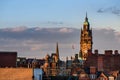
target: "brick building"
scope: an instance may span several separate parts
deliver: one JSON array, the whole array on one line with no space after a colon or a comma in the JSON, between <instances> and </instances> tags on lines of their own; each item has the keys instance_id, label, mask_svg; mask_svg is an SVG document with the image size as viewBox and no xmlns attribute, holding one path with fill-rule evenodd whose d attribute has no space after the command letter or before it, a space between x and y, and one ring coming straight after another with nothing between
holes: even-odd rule
<instances>
[{"instance_id":1,"label":"brick building","mask_svg":"<svg viewBox=\"0 0 120 80\"><path fill-rule=\"evenodd\" d=\"M98 71L111 71L120 70L120 62L119 64L120 59L120 55L116 49L114 52L114 54L112 50L106 50L104 54L99 54L97 49L96 51L95 49L95 52L88 56L87 60L85 61L84 66L87 67L93 66L97 68Z\"/></svg>"},{"instance_id":2,"label":"brick building","mask_svg":"<svg viewBox=\"0 0 120 80\"><path fill-rule=\"evenodd\" d=\"M0 52L0 67L16 67L17 53L18 52Z\"/></svg>"}]
</instances>

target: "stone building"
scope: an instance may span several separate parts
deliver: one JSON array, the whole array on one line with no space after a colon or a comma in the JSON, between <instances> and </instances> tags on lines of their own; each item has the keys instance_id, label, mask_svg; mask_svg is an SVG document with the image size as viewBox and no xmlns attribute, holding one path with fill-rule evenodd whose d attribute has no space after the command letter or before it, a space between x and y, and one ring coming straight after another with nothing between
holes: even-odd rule
<instances>
[{"instance_id":1,"label":"stone building","mask_svg":"<svg viewBox=\"0 0 120 80\"><path fill-rule=\"evenodd\" d=\"M28 59L25 57L18 57L17 60L16 64L17 62L17 67L31 68L40 68L42 65L43 67L43 65L45 62L45 60L43 59L29 58Z\"/></svg>"},{"instance_id":2,"label":"stone building","mask_svg":"<svg viewBox=\"0 0 120 80\"><path fill-rule=\"evenodd\" d=\"M88 52L91 51L92 51L92 29L90 29L90 25L88 21L87 14L86 12L85 22L83 24L83 29L81 28L80 42L80 49L79 56L82 60L86 60L86 59L88 56Z\"/></svg>"},{"instance_id":3,"label":"stone building","mask_svg":"<svg viewBox=\"0 0 120 80\"><path fill-rule=\"evenodd\" d=\"M45 58L45 63L43 69L45 73L45 75L54 76L55 76L59 74L59 71L60 67L59 69L60 64L59 53L58 43L57 42L56 49L56 53L52 53L50 57L48 54L47 54Z\"/></svg>"}]
</instances>

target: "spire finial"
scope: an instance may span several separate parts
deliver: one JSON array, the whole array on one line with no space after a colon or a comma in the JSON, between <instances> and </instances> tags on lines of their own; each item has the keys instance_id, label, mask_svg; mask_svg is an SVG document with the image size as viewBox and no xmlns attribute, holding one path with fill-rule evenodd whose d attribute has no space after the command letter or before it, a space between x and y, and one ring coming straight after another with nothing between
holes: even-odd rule
<instances>
[{"instance_id":1,"label":"spire finial","mask_svg":"<svg viewBox=\"0 0 120 80\"><path fill-rule=\"evenodd\" d=\"M86 15L85 20L86 21L88 22L87 13L86 11Z\"/></svg>"},{"instance_id":2,"label":"spire finial","mask_svg":"<svg viewBox=\"0 0 120 80\"><path fill-rule=\"evenodd\" d=\"M56 52L58 59L59 57L59 53L58 42L56 44Z\"/></svg>"},{"instance_id":3,"label":"spire finial","mask_svg":"<svg viewBox=\"0 0 120 80\"><path fill-rule=\"evenodd\" d=\"M86 19L87 17L87 10L86 12Z\"/></svg>"}]
</instances>

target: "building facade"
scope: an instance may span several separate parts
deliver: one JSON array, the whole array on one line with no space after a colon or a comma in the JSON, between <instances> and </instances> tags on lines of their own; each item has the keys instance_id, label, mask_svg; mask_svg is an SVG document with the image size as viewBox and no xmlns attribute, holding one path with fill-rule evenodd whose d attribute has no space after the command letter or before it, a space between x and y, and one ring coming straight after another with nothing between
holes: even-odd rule
<instances>
[{"instance_id":1,"label":"building facade","mask_svg":"<svg viewBox=\"0 0 120 80\"><path fill-rule=\"evenodd\" d=\"M17 63L16 65L17 56L17 52L0 52L0 67L16 67Z\"/></svg>"},{"instance_id":2,"label":"building facade","mask_svg":"<svg viewBox=\"0 0 120 80\"><path fill-rule=\"evenodd\" d=\"M84 64L84 67L88 67L92 66L96 67L98 71L108 71L106 72L113 71L120 70L120 62L119 64L120 58L120 54L119 54L117 49L116 51L115 49L114 54L112 50L106 50L104 54L102 54L98 53L98 50L95 50L95 52L88 56L88 57Z\"/></svg>"},{"instance_id":3,"label":"building facade","mask_svg":"<svg viewBox=\"0 0 120 80\"><path fill-rule=\"evenodd\" d=\"M85 22L83 24L83 28L81 28L80 42L80 49L79 56L82 60L86 60L87 56L88 58L88 53L92 51L92 29L90 29L90 25L88 21L87 14L86 12Z\"/></svg>"},{"instance_id":4,"label":"building facade","mask_svg":"<svg viewBox=\"0 0 120 80\"><path fill-rule=\"evenodd\" d=\"M45 58L45 63L43 69L45 73L45 75L54 76L58 75L59 74L60 66L59 68L60 64L59 53L58 42L56 45L56 53L52 53L50 57L48 54L47 54Z\"/></svg>"}]
</instances>

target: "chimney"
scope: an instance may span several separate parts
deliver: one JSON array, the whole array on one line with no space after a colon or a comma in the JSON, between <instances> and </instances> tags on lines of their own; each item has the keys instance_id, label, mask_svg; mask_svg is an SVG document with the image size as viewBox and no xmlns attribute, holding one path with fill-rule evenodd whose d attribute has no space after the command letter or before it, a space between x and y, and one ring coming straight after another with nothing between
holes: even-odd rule
<instances>
[{"instance_id":1,"label":"chimney","mask_svg":"<svg viewBox=\"0 0 120 80\"><path fill-rule=\"evenodd\" d=\"M98 50L96 50L98 49L94 50L94 54L98 54Z\"/></svg>"},{"instance_id":2,"label":"chimney","mask_svg":"<svg viewBox=\"0 0 120 80\"><path fill-rule=\"evenodd\" d=\"M78 54L75 54L75 59L78 59Z\"/></svg>"},{"instance_id":3,"label":"chimney","mask_svg":"<svg viewBox=\"0 0 120 80\"><path fill-rule=\"evenodd\" d=\"M112 55L113 51L111 50L105 50L105 55Z\"/></svg>"},{"instance_id":4,"label":"chimney","mask_svg":"<svg viewBox=\"0 0 120 80\"><path fill-rule=\"evenodd\" d=\"M116 51L115 49L114 54L117 55L119 54L117 49Z\"/></svg>"}]
</instances>

